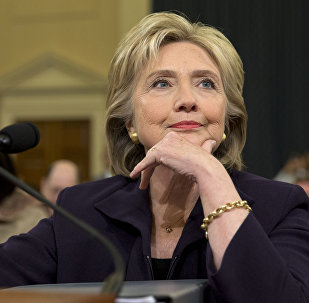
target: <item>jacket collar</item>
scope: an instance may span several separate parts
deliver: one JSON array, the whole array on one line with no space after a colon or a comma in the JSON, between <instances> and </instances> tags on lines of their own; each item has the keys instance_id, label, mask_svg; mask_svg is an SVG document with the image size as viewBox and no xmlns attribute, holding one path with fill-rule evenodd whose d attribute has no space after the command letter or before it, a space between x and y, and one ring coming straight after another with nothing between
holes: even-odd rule
<instances>
[{"instance_id":1,"label":"jacket collar","mask_svg":"<svg viewBox=\"0 0 309 303\"><path fill-rule=\"evenodd\" d=\"M152 215L149 206L149 190L140 190L139 187L140 180L135 181L125 178L128 182L123 182L112 192L104 196L97 202L93 205L96 209L105 215L115 220L128 223L140 231L141 234L144 239L150 241L152 222Z\"/></svg>"}]
</instances>

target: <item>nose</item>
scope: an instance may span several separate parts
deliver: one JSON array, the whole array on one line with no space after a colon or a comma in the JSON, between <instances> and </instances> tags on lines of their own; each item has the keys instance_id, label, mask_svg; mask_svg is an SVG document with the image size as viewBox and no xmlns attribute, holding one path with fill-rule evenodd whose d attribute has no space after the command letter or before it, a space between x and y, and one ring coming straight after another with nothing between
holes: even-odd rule
<instances>
[{"instance_id":1,"label":"nose","mask_svg":"<svg viewBox=\"0 0 309 303\"><path fill-rule=\"evenodd\" d=\"M178 112L182 111L186 112L197 111L198 107L196 97L195 97L191 86L183 86L178 88L175 104L175 110Z\"/></svg>"}]
</instances>

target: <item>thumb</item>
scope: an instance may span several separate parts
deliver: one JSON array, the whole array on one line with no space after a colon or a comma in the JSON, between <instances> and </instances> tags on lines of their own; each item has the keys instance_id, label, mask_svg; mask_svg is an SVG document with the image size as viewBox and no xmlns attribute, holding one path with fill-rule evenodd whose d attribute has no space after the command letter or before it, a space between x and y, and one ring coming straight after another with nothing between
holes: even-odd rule
<instances>
[{"instance_id":1,"label":"thumb","mask_svg":"<svg viewBox=\"0 0 309 303\"><path fill-rule=\"evenodd\" d=\"M210 140L206 140L202 145L202 148L209 152L209 153L213 153L212 152L216 144L216 141L211 139L208 139Z\"/></svg>"}]
</instances>

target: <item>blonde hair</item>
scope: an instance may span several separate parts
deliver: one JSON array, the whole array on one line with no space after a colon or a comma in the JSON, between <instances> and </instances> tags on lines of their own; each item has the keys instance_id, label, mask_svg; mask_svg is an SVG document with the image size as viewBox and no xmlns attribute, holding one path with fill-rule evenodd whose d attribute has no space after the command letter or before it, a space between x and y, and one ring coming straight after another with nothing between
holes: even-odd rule
<instances>
[{"instance_id":1,"label":"blonde hair","mask_svg":"<svg viewBox=\"0 0 309 303\"><path fill-rule=\"evenodd\" d=\"M227 169L233 168L241 170L242 164L241 153L245 143L246 135L247 115L242 94L244 75L242 61L232 44L221 32L214 28L200 23L191 23L183 17L173 13L161 12L148 15L132 28L120 43L112 61L109 74L109 88L106 106L107 110L106 133L112 173L128 176L134 167L145 155L143 146L134 144L129 137L125 124L133 119L133 108L131 100L137 79L143 67L157 57L160 47L169 43L181 41L187 41L204 48L219 68L225 93L227 97L227 106L225 122L225 132L227 137L214 154Z\"/></svg>"}]
</instances>

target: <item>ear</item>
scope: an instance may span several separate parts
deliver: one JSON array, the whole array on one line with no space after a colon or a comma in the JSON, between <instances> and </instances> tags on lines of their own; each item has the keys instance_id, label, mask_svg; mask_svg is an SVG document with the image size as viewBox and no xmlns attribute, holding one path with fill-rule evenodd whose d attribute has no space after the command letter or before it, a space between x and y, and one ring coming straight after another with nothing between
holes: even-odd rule
<instances>
[{"instance_id":1,"label":"ear","mask_svg":"<svg viewBox=\"0 0 309 303\"><path fill-rule=\"evenodd\" d=\"M129 120L129 121L125 123L126 128L128 132L129 136L133 133L136 132L135 127L134 128L132 120Z\"/></svg>"}]
</instances>

